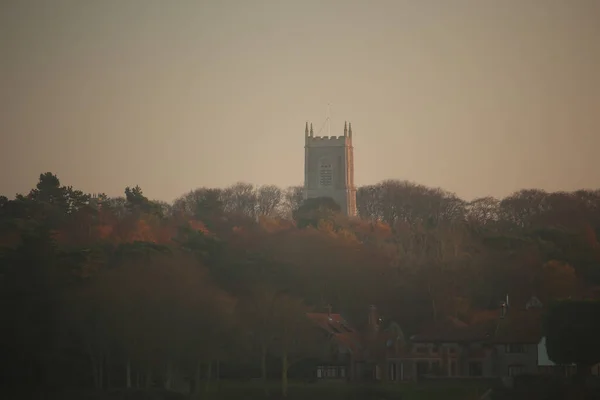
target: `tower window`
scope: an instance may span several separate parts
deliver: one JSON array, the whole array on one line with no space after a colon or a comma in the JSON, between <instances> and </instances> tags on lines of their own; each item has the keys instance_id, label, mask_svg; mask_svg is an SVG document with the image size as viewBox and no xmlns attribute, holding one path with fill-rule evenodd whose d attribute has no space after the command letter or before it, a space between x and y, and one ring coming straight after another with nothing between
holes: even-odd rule
<instances>
[{"instance_id":1,"label":"tower window","mask_svg":"<svg viewBox=\"0 0 600 400\"><path fill-rule=\"evenodd\" d=\"M332 166L330 161L326 159L321 159L319 165L319 185L323 187L327 187L332 186L333 182L333 171Z\"/></svg>"}]
</instances>

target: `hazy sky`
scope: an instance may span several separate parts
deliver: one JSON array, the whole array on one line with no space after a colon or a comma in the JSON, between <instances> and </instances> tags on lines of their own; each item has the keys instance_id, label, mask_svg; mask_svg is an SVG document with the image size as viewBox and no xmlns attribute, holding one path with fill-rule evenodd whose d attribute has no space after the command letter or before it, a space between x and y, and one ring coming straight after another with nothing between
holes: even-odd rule
<instances>
[{"instance_id":1,"label":"hazy sky","mask_svg":"<svg viewBox=\"0 0 600 400\"><path fill-rule=\"evenodd\" d=\"M304 121L312 121L319 129L331 102L332 134L342 135L344 119L353 122L356 184L363 185L394 177L442 187L468 199L486 195L503 196L524 187L563 190L600 187L600 34L600 0L235 0L0 0L0 193L10 196L33 188L41 172L56 172L63 183L90 192L122 193L125 186L139 184L149 197L168 201L199 186L226 186L237 181L284 186L303 183Z\"/></svg>"}]
</instances>

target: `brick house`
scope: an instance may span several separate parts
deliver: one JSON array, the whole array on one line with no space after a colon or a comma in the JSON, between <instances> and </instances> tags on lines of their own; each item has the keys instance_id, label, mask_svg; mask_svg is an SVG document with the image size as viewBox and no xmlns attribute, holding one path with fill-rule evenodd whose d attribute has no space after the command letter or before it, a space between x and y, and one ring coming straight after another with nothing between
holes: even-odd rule
<instances>
[{"instance_id":1,"label":"brick house","mask_svg":"<svg viewBox=\"0 0 600 400\"><path fill-rule=\"evenodd\" d=\"M315 374L316 380L343 380L360 381L386 379L386 375L382 373L388 364L388 360L400 354L401 332L397 324L389 324L386 329L382 329L381 322L375 306L371 306L369 310L367 327L360 331L353 327L339 314L329 312L325 313L310 313L306 316L322 330L330 344L330 353L322 359L316 369Z\"/></svg>"},{"instance_id":2,"label":"brick house","mask_svg":"<svg viewBox=\"0 0 600 400\"><path fill-rule=\"evenodd\" d=\"M411 344L404 353L394 359L389 359L388 363L395 363L402 372L395 380L412 380L421 377L459 378L463 377L478 378L508 378L525 374L551 374L568 375L574 372L573 366L557 366L548 359L542 328L543 314L543 303L534 295L523 307L508 307L508 300L503 306L495 318L468 325L455 318L448 318L432 325L419 334L411 336ZM600 364L592 369L594 374L600 374Z\"/></svg>"},{"instance_id":3,"label":"brick house","mask_svg":"<svg viewBox=\"0 0 600 400\"><path fill-rule=\"evenodd\" d=\"M424 378L508 378L525 374L549 374L568 375L574 372L574 366L558 366L551 362L547 355L542 329L543 305L536 297L532 297L523 307L507 307L507 301L494 317L469 325L456 318L449 317L431 324L405 342L399 326L393 322L384 327L373 305L369 311L369 323L366 329L359 331L348 324L340 314L322 313L307 314L309 318L325 332L332 344L332 353L316 370L317 379L408 381ZM600 365L594 367L593 374L600 374Z\"/></svg>"},{"instance_id":4,"label":"brick house","mask_svg":"<svg viewBox=\"0 0 600 400\"><path fill-rule=\"evenodd\" d=\"M360 333L355 329L339 314L329 312L327 313L310 313L306 316L321 329L330 344L330 350L326 356L321 360L320 364L316 367L315 376L318 380L334 380L345 379L354 380L360 373L360 364L363 360L362 353L362 342Z\"/></svg>"},{"instance_id":5,"label":"brick house","mask_svg":"<svg viewBox=\"0 0 600 400\"><path fill-rule=\"evenodd\" d=\"M487 342L494 328L493 323L484 323L470 326L455 318L450 317L430 325L420 333L410 338L410 345L406 346L405 351L397 357L388 361L396 366L388 368L400 371L395 380L412 380L427 376L446 377L488 377L493 374L491 360L492 349Z\"/></svg>"}]
</instances>

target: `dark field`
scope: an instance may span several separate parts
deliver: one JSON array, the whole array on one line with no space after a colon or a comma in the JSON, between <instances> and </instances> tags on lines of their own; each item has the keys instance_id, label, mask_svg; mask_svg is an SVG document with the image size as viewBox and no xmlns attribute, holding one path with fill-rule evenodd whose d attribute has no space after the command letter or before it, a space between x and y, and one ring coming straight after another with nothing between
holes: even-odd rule
<instances>
[{"instance_id":1,"label":"dark field","mask_svg":"<svg viewBox=\"0 0 600 400\"><path fill-rule=\"evenodd\" d=\"M460 382L439 382L392 384L350 384L342 382L338 383L317 383L311 384L290 382L287 399L296 400L394 400L478 400L490 386L484 382L462 381ZM279 382L273 382L268 385L268 395L261 383L226 381L221 381L219 385L202 392L196 397L159 389L153 390L141 390L137 389L127 390L118 389L101 392L77 391L28 395L26 397L33 400L176 400L199 399L222 400L253 399L282 399ZM0 397L7 399L25 398L8 394Z\"/></svg>"}]
</instances>

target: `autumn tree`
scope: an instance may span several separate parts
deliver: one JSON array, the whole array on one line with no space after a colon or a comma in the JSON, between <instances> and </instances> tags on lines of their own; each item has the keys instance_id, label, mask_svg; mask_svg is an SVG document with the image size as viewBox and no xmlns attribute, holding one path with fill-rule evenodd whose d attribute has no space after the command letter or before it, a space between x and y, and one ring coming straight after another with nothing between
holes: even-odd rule
<instances>
[{"instance_id":1,"label":"autumn tree","mask_svg":"<svg viewBox=\"0 0 600 400\"><path fill-rule=\"evenodd\" d=\"M306 314L309 310L304 304L301 299L292 297L288 295L283 295L275 304L273 316L275 332L274 344L274 348L281 361L281 392L283 397L287 397L288 391L288 379L289 369L295 364L307 358L321 355L325 346L323 339L319 332L308 318Z\"/></svg>"}]
</instances>

